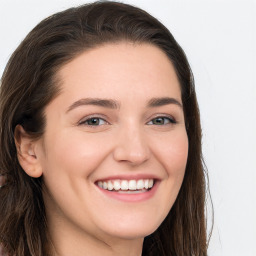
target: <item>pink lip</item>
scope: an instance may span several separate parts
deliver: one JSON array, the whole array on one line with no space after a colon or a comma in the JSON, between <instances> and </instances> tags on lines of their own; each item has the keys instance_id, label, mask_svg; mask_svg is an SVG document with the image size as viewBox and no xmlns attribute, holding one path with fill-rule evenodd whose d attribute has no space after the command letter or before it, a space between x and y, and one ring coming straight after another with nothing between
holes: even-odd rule
<instances>
[{"instance_id":1,"label":"pink lip","mask_svg":"<svg viewBox=\"0 0 256 256\"><path fill-rule=\"evenodd\" d=\"M149 190L145 192L133 194L126 194L120 193L113 191L109 191L101 188L96 185L99 190L105 195L114 199L115 199L126 202L139 202L147 200L153 197L157 190L160 182L159 180L156 180L154 186ZM112 179L113 179L113 177L109 178ZM115 177L114 179L116 179ZM133 179L135 179L134 177Z\"/></svg>"}]
</instances>

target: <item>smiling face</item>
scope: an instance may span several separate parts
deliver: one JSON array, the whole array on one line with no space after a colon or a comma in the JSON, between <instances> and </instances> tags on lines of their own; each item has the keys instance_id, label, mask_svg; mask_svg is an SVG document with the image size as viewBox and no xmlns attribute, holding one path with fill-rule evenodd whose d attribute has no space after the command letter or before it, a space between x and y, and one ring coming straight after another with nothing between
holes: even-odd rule
<instances>
[{"instance_id":1,"label":"smiling face","mask_svg":"<svg viewBox=\"0 0 256 256\"><path fill-rule=\"evenodd\" d=\"M44 135L37 143L34 149L36 157L41 166L44 184L44 197L50 230L56 235L67 232L65 237L83 235L105 240L112 237L124 239L132 239L143 238L157 229L170 210L176 198L182 183L186 165L188 149L188 142L183 113L180 86L172 64L164 53L156 47L148 44L135 44L122 42L117 44L107 44L85 52L61 68L58 74L61 84L61 93L45 108L46 126Z\"/></svg>"}]
</instances>

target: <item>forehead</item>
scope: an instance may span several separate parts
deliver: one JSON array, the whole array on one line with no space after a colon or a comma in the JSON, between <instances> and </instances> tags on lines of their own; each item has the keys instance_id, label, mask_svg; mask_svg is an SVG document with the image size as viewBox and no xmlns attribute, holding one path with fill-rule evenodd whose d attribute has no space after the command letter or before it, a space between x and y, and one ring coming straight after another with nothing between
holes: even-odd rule
<instances>
[{"instance_id":1,"label":"forehead","mask_svg":"<svg viewBox=\"0 0 256 256\"><path fill-rule=\"evenodd\" d=\"M82 96L99 97L105 97L107 93L108 97L124 96L125 98L137 96L149 97L173 96L180 97L180 87L176 73L171 62L165 53L156 46L144 43L140 44L125 42L102 45L98 47L84 52L60 69L58 73L58 77L61 82L62 91L72 97Z\"/></svg>"}]
</instances>

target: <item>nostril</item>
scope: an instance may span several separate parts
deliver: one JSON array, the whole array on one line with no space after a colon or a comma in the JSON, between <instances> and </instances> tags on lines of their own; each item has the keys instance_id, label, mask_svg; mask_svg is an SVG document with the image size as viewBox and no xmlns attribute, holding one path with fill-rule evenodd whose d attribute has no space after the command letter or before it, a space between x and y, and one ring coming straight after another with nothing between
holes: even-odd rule
<instances>
[{"instance_id":1,"label":"nostril","mask_svg":"<svg viewBox=\"0 0 256 256\"><path fill-rule=\"evenodd\" d=\"M115 141L115 145L113 153L114 159L119 162L129 163L133 165L138 165L146 161L150 158L150 150L148 146L148 142L146 137L144 133L140 130L140 127L136 127L136 123L133 122L133 125L129 124L128 124L122 129L120 129L120 133L117 137Z\"/></svg>"},{"instance_id":2,"label":"nostril","mask_svg":"<svg viewBox=\"0 0 256 256\"><path fill-rule=\"evenodd\" d=\"M141 164L149 159L149 154L148 150L143 148L139 149L134 147L129 147L129 145L124 145L126 146L116 148L114 154L114 159L117 161L124 162L128 162L135 165Z\"/></svg>"}]
</instances>

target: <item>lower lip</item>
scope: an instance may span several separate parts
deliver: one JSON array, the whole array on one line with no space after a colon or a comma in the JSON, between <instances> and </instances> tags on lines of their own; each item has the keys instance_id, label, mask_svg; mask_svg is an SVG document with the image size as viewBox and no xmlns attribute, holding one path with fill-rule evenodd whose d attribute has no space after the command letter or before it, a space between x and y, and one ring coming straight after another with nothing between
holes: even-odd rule
<instances>
[{"instance_id":1,"label":"lower lip","mask_svg":"<svg viewBox=\"0 0 256 256\"><path fill-rule=\"evenodd\" d=\"M145 192L131 194L125 193L120 193L113 191L109 191L101 188L96 185L100 191L106 195L107 196L121 201L128 202L139 202L147 200L153 197L158 187L159 183L159 181L157 181L151 189Z\"/></svg>"}]
</instances>

